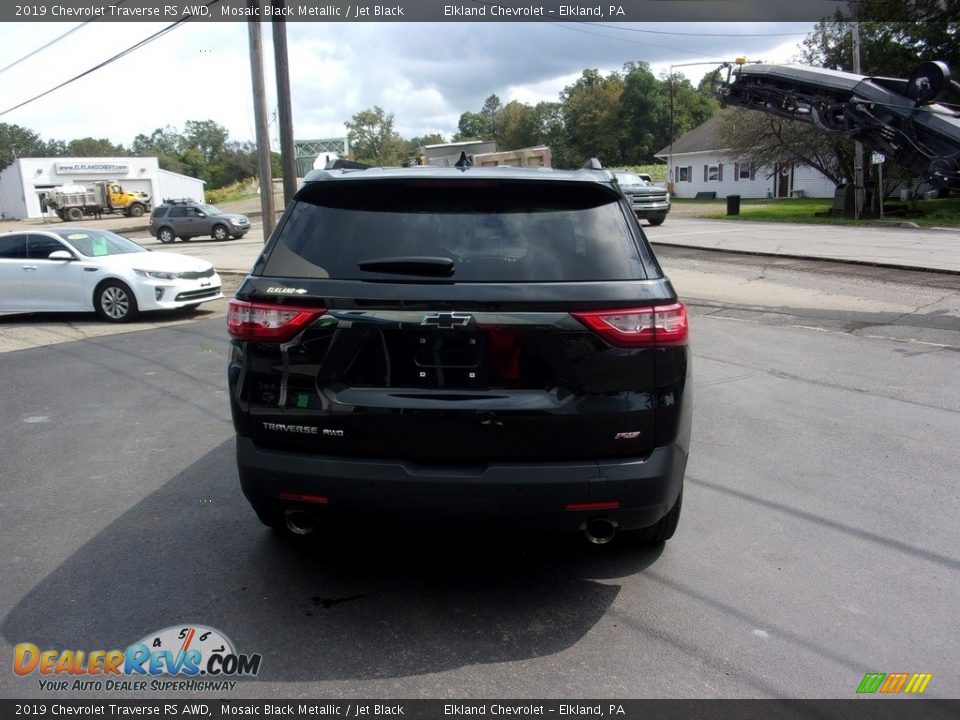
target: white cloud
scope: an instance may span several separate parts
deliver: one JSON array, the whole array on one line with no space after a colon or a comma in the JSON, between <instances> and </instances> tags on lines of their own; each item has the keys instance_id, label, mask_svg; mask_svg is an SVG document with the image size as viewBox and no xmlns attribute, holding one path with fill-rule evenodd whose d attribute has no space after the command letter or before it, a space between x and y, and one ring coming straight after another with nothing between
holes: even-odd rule
<instances>
[{"instance_id":1,"label":"white cloud","mask_svg":"<svg viewBox=\"0 0 960 720\"><path fill-rule=\"evenodd\" d=\"M397 129L405 138L435 132L448 136L456 132L460 113L479 110L485 98L495 92L503 102L553 100L587 68L618 71L626 61L646 60L658 74L671 64L746 54L778 62L790 60L801 37L732 37L733 32L807 32L811 24L644 24L604 27L551 23L291 23L287 25L295 135L300 138L343 136L345 121L358 111L377 105L394 114ZM233 140L253 140L254 126L246 23L187 23L126 57L46 97L0 117L0 122L19 124L40 133L44 139L70 139L92 135L128 145L135 136L169 124L181 129L186 121L211 119L227 128ZM87 69L166 26L161 23L90 23L55 45L0 76L4 110ZM0 24L0 68L71 28L71 24ZM272 117L276 97L270 25L262 24L268 108ZM712 68L706 65L683 69L694 82ZM637 30L695 33L699 29L712 35L657 35Z\"/></svg>"}]
</instances>

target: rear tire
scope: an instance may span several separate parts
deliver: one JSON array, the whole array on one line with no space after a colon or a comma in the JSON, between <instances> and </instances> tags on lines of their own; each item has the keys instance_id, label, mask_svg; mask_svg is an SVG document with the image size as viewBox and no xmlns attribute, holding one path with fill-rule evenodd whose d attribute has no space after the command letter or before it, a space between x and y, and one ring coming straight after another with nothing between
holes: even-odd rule
<instances>
[{"instance_id":1,"label":"rear tire","mask_svg":"<svg viewBox=\"0 0 960 720\"><path fill-rule=\"evenodd\" d=\"M83 213L81 209L76 207L73 207L66 210L66 219L75 222L81 220L83 217Z\"/></svg>"},{"instance_id":2,"label":"rear tire","mask_svg":"<svg viewBox=\"0 0 960 720\"><path fill-rule=\"evenodd\" d=\"M166 244L170 244L174 242L176 238L174 233L171 228L167 227L161 227L157 233L157 237L162 243Z\"/></svg>"},{"instance_id":3,"label":"rear tire","mask_svg":"<svg viewBox=\"0 0 960 720\"><path fill-rule=\"evenodd\" d=\"M131 289L125 283L115 280L110 280L98 286L94 295L94 306L99 317L105 321L118 323L131 321L136 318L139 313L136 298Z\"/></svg>"}]
</instances>

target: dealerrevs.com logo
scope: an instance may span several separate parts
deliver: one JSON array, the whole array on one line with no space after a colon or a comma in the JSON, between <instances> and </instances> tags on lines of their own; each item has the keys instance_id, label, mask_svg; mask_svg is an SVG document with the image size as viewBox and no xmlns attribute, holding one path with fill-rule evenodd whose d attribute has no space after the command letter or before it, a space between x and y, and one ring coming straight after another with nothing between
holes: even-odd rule
<instances>
[{"instance_id":1,"label":"dealerrevs.com logo","mask_svg":"<svg viewBox=\"0 0 960 720\"><path fill-rule=\"evenodd\" d=\"M38 676L39 690L44 691L160 691L233 690L239 679L255 677L259 672L262 658L260 654L237 654L232 642L220 631L201 625L184 625L170 627L147 636L123 650L107 650L41 649L34 643L18 643L14 649L13 671L20 677Z\"/></svg>"}]
</instances>

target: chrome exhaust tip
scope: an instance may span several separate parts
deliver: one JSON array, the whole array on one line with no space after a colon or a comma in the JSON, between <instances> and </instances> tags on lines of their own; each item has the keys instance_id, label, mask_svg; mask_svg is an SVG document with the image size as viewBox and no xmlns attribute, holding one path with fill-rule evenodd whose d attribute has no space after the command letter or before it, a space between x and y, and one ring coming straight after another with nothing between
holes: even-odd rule
<instances>
[{"instance_id":1,"label":"chrome exhaust tip","mask_svg":"<svg viewBox=\"0 0 960 720\"><path fill-rule=\"evenodd\" d=\"M619 524L614 520L604 517L589 519L581 527L585 538L590 544L603 545L609 543L615 538Z\"/></svg>"},{"instance_id":2,"label":"chrome exhaust tip","mask_svg":"<svg viewBox=\"0 0 960 720\"><path fill-rule=\"evenodd\" d=\"M309 535L315 530L317 523L317 518L313 515L305 511L298 509L285 509L285 523L287 528L292 534L299 535Z\"/></svg>"}]
</instances>

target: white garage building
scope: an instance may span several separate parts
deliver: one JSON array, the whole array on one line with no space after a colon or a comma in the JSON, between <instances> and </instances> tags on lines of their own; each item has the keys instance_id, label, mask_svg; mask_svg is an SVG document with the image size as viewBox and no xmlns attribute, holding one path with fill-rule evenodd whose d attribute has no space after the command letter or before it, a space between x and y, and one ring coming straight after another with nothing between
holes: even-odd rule
<instances>
[{"instance_id":1,"label":"white garage building","mask_svg":"<svg viewBox=\"0 0 960 720\"><path fill-rule=\"evenodd\" d=\"M79 185L98 180L116 180L128 191L146 192L155 206L165 198L189 198L202 202L204 198L204 181L191 177L159 169L157 157L60 158L19 158L0 172L0 219L42 218L46 209L45 198L55 187L63 185Z\"/></svg>"}]
</instances>

